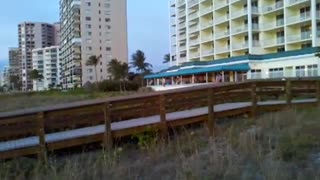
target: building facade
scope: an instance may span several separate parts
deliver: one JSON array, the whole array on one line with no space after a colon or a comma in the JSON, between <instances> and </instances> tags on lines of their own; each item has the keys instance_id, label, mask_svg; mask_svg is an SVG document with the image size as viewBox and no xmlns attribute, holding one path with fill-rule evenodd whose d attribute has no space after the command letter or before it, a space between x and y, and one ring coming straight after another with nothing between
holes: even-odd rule
<instances>
[{"instance_id":1,"label":"building facade","mask_svg":"<svg viewBox=\"0 0 320 180\"><path fill-rule=\"evenodd\" d=\"M55 41L54 36L55 29L54 25L46 23L26 22L25 22L18 25L19 43L19 47L21 55L21 61L22 91L26 91L34 89L32 87L33 83L31 79L29 77L29 73L32 69L33 68L32 61L32 50L36 48L40 48L49 47L55 45Z\"/></svg>"},{"instance_id":2,"label":"building facade","mask_svg":"<svg viewBox=\"0 0 320 180\"><path fill-rule=\"evenodd\" d=\"M10 87L10 70L8 66L4 66L1 72L0 73L1 79L0 77L1 81L1 86L4 86L6 89L7 91Z\"/></svg>"},{"instance_id":3,"label":"building facade","mask_svg":"<svg viewBox=\"0 0 320 180\"><path fill-rule=\"evenodd\" d=\"M272 0L268 1L262 0L170 0L171 33L170 37L171 45L171 65L180 65L185 62L200 61L207 61L240 56L250 54L269 54L278 52L296 50L308 47L315 47L320 46L320 0Z\"/></svg>"},{"instance_id":4,"label":"building facade","mask_svg":"<svg viewBox=\"0 0 320 180\"><path fill-rule=\"evenodd\" d=\"M9 62L10 74L12 75L19 76L20 78L21 72L20 50L19 48L9 48Z\"/></svg>"},{"instance_id":5,"label":"building facade","mask_svg":"<svg viewBox=\"0 0 320 180\"><path fill-rule=\"evenodd\" d=\"M87 82L95 82L104 80L109 78L109 74L107 70L107 66L111 59L115 58L119 60L119 61L128 62L127 31L127 27L126 0L60 0L61 42L61 56L63 73L62 74L63 85L66 90L77 86L81 86ZM90 56L95 56L99 58L99 62L96 66L92 65L88 65L86 63Z\"/></svg>"},{"instance_id":6,"label":"building facade","mask_svg":"<svg viewBox=\"0 0 320 180\"><path fill-rule=\"evenodd\" d=\"M33 90L35 91L39 91L48 90L52 88L61 88L61 63L59 55L59 46L54 46L50 47L34 49L33 49L32 53L33 65L33 69L35 69L44 77L40 80L33 80Z\"/></svg>"}]
</instances>

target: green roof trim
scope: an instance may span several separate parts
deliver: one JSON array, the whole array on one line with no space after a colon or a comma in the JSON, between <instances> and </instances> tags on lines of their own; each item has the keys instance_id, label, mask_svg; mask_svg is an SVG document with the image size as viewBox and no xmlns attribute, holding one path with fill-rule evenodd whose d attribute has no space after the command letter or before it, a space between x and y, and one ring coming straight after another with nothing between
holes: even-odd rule
<instances>
[{"instance_id":1,"label":"green roof trim","mask_svg":"<svg viewBox=\"0 0 320 180\"><path fill-rule=\"evenodd\" d=\"M209 72L213 72L230 71L246 71L250 70L249 64L247 63L241 63L243 64L227 65L220 66L201 68L195 68L179 70L175 72L165 72L156 74L148 75L144 77L145 79L162 78L171 77L188 75L197 74L201 74Z\"/></svg>"},{"instance_id":2,"label":"green roof trim","mask_svg":"<svg viewBox=\"0 0 320 180\"><path fill-rule=\"evenodd\" d=\"M247 55L228 58L216 60L206 61L202 61L186 62L179 66L174 66L167 69L163 70L158 73L150 75L145 76L144 78L146 79L157 78L168 77L184 75L188 75L200 73L211 72L216 72L219 70L215 70L219 68L221 69L218 71L222 71L222 69L227 72L227 69L223 69L227 67L225 66L212 67L206 68L196 67L188 69L180 70L179 69L183 67L193 66L197 66L218 65L223 63L240 62L238 61L253 60L261 61L265 60L281 58L295 56L311 54L315 53L320 52L320 47L312 47L310 48L306 48L298 50L287 51L269 54L261 55ZM177 70L177 72L167 72L170 71L174 71L172 70ZM247 66L249 67L248 63Z\"/></svg>"}]
</instances>

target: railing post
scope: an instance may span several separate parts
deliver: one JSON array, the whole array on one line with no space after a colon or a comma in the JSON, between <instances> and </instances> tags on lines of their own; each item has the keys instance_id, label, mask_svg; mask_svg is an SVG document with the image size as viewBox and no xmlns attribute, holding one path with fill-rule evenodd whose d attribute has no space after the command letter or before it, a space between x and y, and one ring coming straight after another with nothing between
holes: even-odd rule
<instances>
[{"instance_id":1,"label":"railing post","mask_svg":"<svg viewBox=\"0 0 320 180\"><path fill-rule=\"evenodd\" d=\"M317 104L319 107L320 103L320 82L318 79L316 82L316 96Z\"/></svg>"},{"instance_id":2,"label":"railing post","mask_svg":"<svg viewBox=\"0 0 320 180\"><path fill-rule=\"evenodd\" d=\"M285 87L286 93L286 102L287 106L290 106L292 102L292 84L290 79L289 78L286 82L286 89Z\"/></svg>"},{"instance_id":3,"label":"railing post","mask_svg":"<svg viewBox=\"0 0 320 180\"><path fill-rule=\"evenodd\" d=\"M112 121L111 123L111 115L110 106L111 106L110 102L106 102L104 105L103 109L104 115L105 126L104 141L104 145L105 149L111 149L113 145L113 141L111 125Z\"/></svg>"},{"instance_id":4,"label":"railing post","mask_svg":"<svg viewBox=\"0 0 320 180\"><path fill-rule=\"evenodd\" d=\"M251 117L254 119L256 119L257 115L257 91L256 93L257 89L257 86L255 82L253 82L251 86L251 104L252 102L251 107Z\"/></svg>"},{"instance_id":5,"label":"railing post","mask_svg":"<svg viewBox=\"0 0 320 180\"><path fill-rule=\"evenodd\" d=\"M165 95L161 94L159 97L159 103L160 101L159 108L160 115L161 131L161 135L164 140L166 140L166 139L168 135L168 128L166 118L166 102Z\"/></svg>"},{"instance_id":6,"label":"railing post","mask_svg":"<svg viewBox=\"0 0 320 180\"><path fill-rule=\"evenodd\" d=\"M37 123L38 129L39 145L39 149L38 158L45 163L47 163L47 155L46 148L45 133L44 120L45 122L44 112L39 112L37 116L38 116L37 119L38 125Z\"/></svg>"},{"instance_id":7,"label":"railing post","mask_svg":"<svg viewBox=\"0 0 320 180\"><path fill-rule=\"evenodd\" d=\"M214 136L215 123L214 106L214 93L213 88L209 88L208 91L208 119L207 124L209 131L210 136Z\"/></svg>"}]
</instances>

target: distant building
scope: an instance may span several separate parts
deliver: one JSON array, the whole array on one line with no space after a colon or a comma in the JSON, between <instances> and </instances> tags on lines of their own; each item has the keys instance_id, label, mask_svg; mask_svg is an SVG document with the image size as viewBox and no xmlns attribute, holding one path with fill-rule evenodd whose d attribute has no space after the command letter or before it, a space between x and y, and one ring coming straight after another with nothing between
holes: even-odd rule
<instances>
[{"instance_id":1,"label":"distant building","mask_svg":"<svg viewBox=\"0 0 320 180\"><path fill-rule=\"evenodd\" d=\"M34 49L32 52L33 65L33 69L37 69L42 76L43 76L43 79L39 80L33 80L33 90L35 91L39 91L48 90L51 88L60 88L61 86L61 80L60 82L61 74L61 62L59 56L59 46L53 46L51 47L42 48Z\"/></svg>"},{"instance_id":2,"label":"distant building","mask_svg":"<svg viewBox=\"0 0 320 180\"><path fill-rule=\"evenodd\" d=\"M109 78L110 76L107 70L107 64L114 58L118 59L119 61L128 62L127 31L127 15L126 0L60 0L61 43L61 56L63 71L63 85L65 89L68 89L83 85L87 82L92 82L101 81ZM100 58L96 68L91 65L86 65L87 60L94 55ZM96 80L95 71L98 75Z\"/></svg>"},{"instance_id":3,"label":"distant building","mask_svg":"<svg viewBox=\"0 0 320 180\"><path fill-rule=\"evenodd\" d=\"M32 61L32 50L36 48L42 48L49 47L55 45L55 26L51 24L46 23L28 22L24 22L18 25L19 33L19 46L21 54L21 67L22 85L22 89L23 91L32 90L32 85L33 85L32 81L29 77L29 73L32 69L33 68Z\"/></svg>"},{"instance_id":4,"label":"distant building","mask_svg":"<svg viewBox=\"0 0 320 180\"><path fill-rule=\"evenodd\" d=\"M13 75L20 76L21 74L21 64L20 49L18 48L9 48L9 62L10 74Z\"/></svg>"},{"instance_id":5,"label":"distant building","mask_svg":"<svg viewBox=\"0 0 320 180\"><path fill-rule=\"evenodd\" d=\"M8 89L10 86L10 80L9 82L10 74L9 68L10 67L7 66L3 67L2 72L0 72L2 74L0 75L1 77L1 86L6 86Z\"/></svg>"}]
</instances>

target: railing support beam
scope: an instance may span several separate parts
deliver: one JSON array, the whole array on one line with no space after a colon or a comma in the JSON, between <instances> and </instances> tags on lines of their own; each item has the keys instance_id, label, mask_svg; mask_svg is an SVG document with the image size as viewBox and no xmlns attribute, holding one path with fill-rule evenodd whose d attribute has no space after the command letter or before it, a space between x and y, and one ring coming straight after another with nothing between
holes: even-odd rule
<instances>
[{"instance_id":1,"label":"railing support beam","mask_svg":"<svg viewBox=\"0 0 320 180\"><path fill-rule=\"evenodd\" d=\"M47 153L46 149L45 132L45 127L44 123L45 119L45 115L44 112L40 112L39 111L37 120L38 124L38 130L39 144L39 148L38 159L39 159L45 163L47 163Z\"/></svg>"},{"instance_id":2,"label":"railing support beam","mask_svg":"<svg viewBox=\"0 0 320 180\"><path fill-rule=\"evenodd\" d=\"M168 127L166 119L166 103L165 94L164 96L163 94L159 96L159 103L160 101L159 108L160 115L161 131L161 138L164 140L166 140L168 136Z\"/></svg>"},{"instance_id":3,"label":"railing support beam","mask_svg":"<svg viewBox=\"0 0 320 180\"><path fill-rule=\"evenodd\" d=\"M253 82L251 86L251 115L252 119L256 119L257 115L257 91L256 93L257 89L257 86L255 82Z\"/></svg>"},{"instance_id":4,"label":"railing support beam","mask_svg":"<svg viewBox=\"0 0 320 180\"><path fill-rule=\"evenodd\" d=\"M214 105L214 92L212 88L209 88L208 91L208 119L207 124L210 136L214 136L215 122Z\"/></svg>"},{"instance_id":5,"label":"railing support beam","mask_svg":"<svg viewBox=\"0 0 320 180\"><path fill-rule=\"evenodd\" d=\"M285 86L286 94L286 103L288 107L290 107L292 103L292 84L290 79L289 78L286 82L286 88Z\"/></svg>"},{"instance_id":6,"label":"railing support beam","mask_svg":"<svg viewBox=\"0 0 320 180\"><path fill-rule=\"evenodd\" d=\"M103 109L104 115L105 127L104 140L103 144L104 142L104 148L107 149L111 149L113 145L113 141L111 125L112 121L111 123L111 110L110 112L111 105L108 101L106 104L105 102Z\"/></svg>"}]
</instances>

